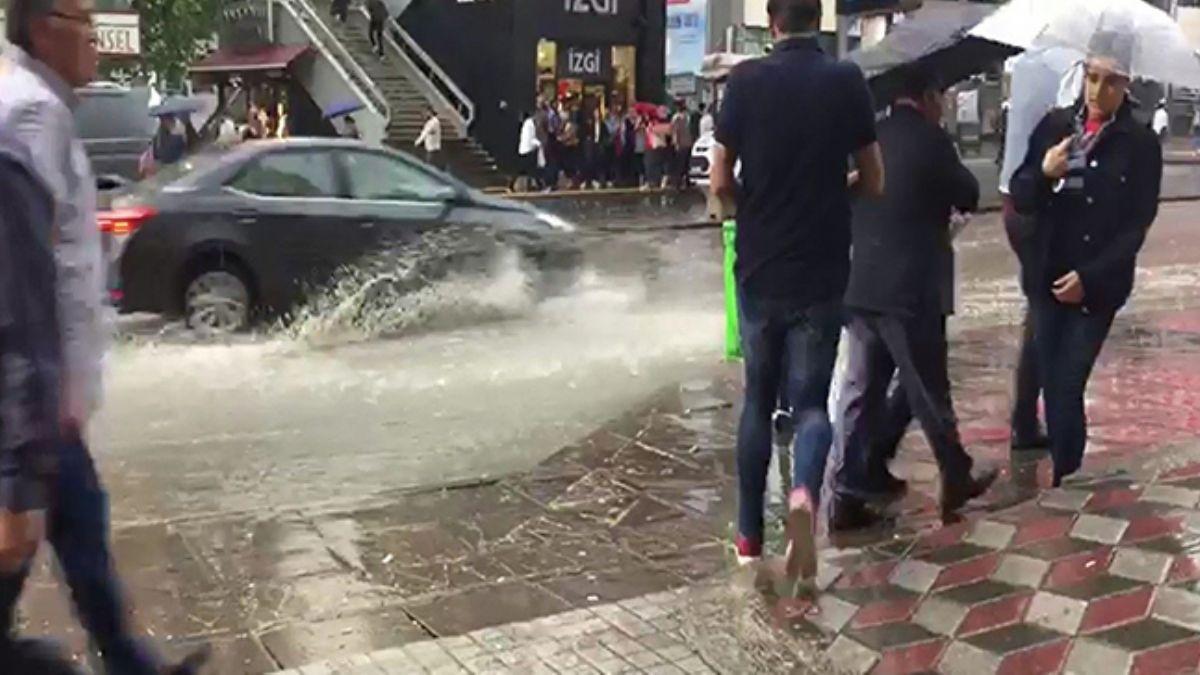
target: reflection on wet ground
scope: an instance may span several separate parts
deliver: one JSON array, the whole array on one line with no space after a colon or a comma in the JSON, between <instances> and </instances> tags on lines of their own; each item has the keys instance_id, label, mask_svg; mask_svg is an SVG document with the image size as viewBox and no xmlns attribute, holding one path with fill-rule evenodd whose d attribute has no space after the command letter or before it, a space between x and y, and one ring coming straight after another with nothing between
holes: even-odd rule
<instances>
[{"instance_id":1,"label":"reflection on wet ground","mask_svg":"<svg viewBox=\"0 0 1200 675\"><path fill-rule=\"evenodd\" d=\"M205 640L216 645L220 673L257 672L545 615L631 597L704 579L727 569L728 524L732 510L736 369L730 365L721 376L668 388L638 413L626 415L522 474L434 491L380 493L351 507L332 505L267 509L253 514L202 516L119 528L115 553L137 607L136 621L171 651ZM1134 315L1120 321L1094 381L1091 398L1092 442L1085 467L1093 472L1121 466L1200 435L1200 310ZM826 621L836 621L837 608L872 606L879 617L906 616L921 591L890 586L876 594L879 578L893 578L899 556L942 567L973 561L961 575L993 572L997 555L978 561L987 539L941 541L936 517L935 466L917 434L907 439L895 471L910 480L910 495L898 506L894 527L836 543L826 554L826 570L854 570L830 597ZM977 458L1002 464L1006 475L1000 486L967 512L972 520L1028 500L1049 483L1047 459L1038 455L1011 456L1007 448L1007 389L1016 335L1013 329L966 330L955 340L952 366L964 439ZM44 561L21 609L28 632L58 635L80 654L86 645ZM1131 506L1130 485L1106 485L1099 505L1109 510ZM1186 540L1162 541L1172 554L1194 552ZM966 604L993 597L982 588L963 592ZM1017 523L1025 516L1003 511L995 520ZM783 486L775 485L772 508L778 509ZM1057 561L1064 551L1031 551ZM859 617L855 626L866 631L875 621ZM1166 488L1159 501L1184 498ZM777 613L796 608L780 601ZM1038 525L1054 531L1054 520Z\"/></svg>"}]
</instances>

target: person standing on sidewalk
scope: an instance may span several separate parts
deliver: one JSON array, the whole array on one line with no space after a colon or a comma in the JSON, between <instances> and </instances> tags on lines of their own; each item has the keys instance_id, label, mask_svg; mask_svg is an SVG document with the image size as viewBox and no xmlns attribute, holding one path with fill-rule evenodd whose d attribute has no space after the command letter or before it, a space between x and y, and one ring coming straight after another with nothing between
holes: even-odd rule
<instances>
[{"instance_id":1,"label":"person standing on sidewalk","mask_svg":"<svg viewBox=\"0 0 1200 675\"><path fill-rule=\"evenodd\" d=\"M95 181L73 118L74 89L94 80L98 69L91 0L8 0L6 32L9 44L0 60L0 127L29 153L37 179L48 188L53 198L55 250L63 364L57 456L58 471L47 513L47 538L54 549L82 622L102 654L107 672L131 675L193 672L208 654L203 649L176 666L165 668L162 658L134 637L110 551L108 502L86 443L88 422L100 404L103 359L108 337L104 251L96 220ZM15 605L29 570L27 566L14 574L0 575L0 635L9 635L13 627Z\"/></svg>"},{"instance_id":2,"label":"person standing on sidewalk","mask_svg":"<svg viewBox=\"0 0 1200 675\"><path fill-rule=\"evenodd\" d=\"M873 106L863 75L855 65L839 62L822 52L817 42L822 0L769 0L767 7L775 48L768 56L742 63L731 72L716 131L711 192L727 215L737 203L736 271L742 344L745 363L745 402L738 430L737 452L739 505L736 546L739 562L750 563L762 559L764 527L764 496L772 449L772 421L781 382L787 382L796 418L792 490L789 496L787 574L791 577L812 577L816 567L814 533L815 515L832 436L828 413L828 397L842 323L842 301L850 264L850 189L847 182L849 156L854 156L860 173L856 189L870 199L883 195L883 165L875 135ZM741 160L741 186L735 184L734 165Z\"/></svg>"},{"instance_id":3,"label":"person standing on sidewalk","mask_svg":"<svg viewBox=\"0 0 1200 675\"><path fill-rule=\"evenodd\" d=\"M441 169L442 130L440 120L435 110L431 106L427 112L428 117L418 137L413 145L424 149L424 158L427 163L437 168Z\"/></svg>"},{"instance_id":4,"label":"person standing on sidewalk","mask_svg":"<svg viewBox=\"0 0 1200 675\"><path fill-rule=\"evenodd\" d=\"M691 128L691 122L686 105L681 100L677 105L677 109L671 121L671 138L673 150L673 155L669 163L671 174L671 181L679 190L688 187L688 175L692 148L695 138Z\"/></svg>"},{"instance_id":5,"label":"person standing on sidewalk","mask_svg":"<svg viewBox=\"0 0 1200 675\"><path fill-rule=\"evenodd\" d=\"M1011 194L1011 179L1026 157L1032 132L1047 110L1057 107L1061 76L1078 58L1072 49L1048 48L1028 52L1016 57L1013 67L1004 149L999 188L1002 202L1002 218L1008 241L1014 253L1018 252L1020 241L1028 236L1034 226L1034 218L1017 213ZM1013 374L1010 444L1013 451L1038 451L1049 447L1049 440L1039 416L1038 403L1042 393L1033 320L1027 303L1024 315L1017 364Z\"/></svg>"},{"instance_id":6,"label":"person standing on sidewalk","mask_svg":"<svg viewBox=\"0 0 1200 675\"><path fill-rule=\"evenodd\" d=\"M1083 98L1074 106L1048 113L1032 134L1026 160L1009 184L1017 212L1035 220L1030 231L1017 244L1022 267L1021 282L1034 318L1056 486L1081 467L1087 439L1084 397L1087 383L1115 316L1133 290L1137 256L1157 214L1162 172L1162 148L1151 129L1135 121L1128 93L1135 36L1114 31L1097 33L1085 69Z\"/></svg>"},{"instance_id":7,"label":"person standing on sidewalk","mask_svg":"<svg viewBox=\"0 0 1200 675\"><path fill-rule=\"evenodd\" d=\"M381 60L384 56L384 26L389 16L387 5L381 0L367 0L366 6L369 18L368 37L372 48Z\"/></svg>"},{"instance_id":8,"label":"person standing on sidewalk","mask_svg":"<svg viewBox=\"0 0 1200 675\"><path fill-rule=\"evenodd\" d=\"M533 114L526 112L521 115L523 121L520 128L518 146L518 174L514 179L511 187L512 191L527 191L535 189L538 183L539 159L541 144L538 138L537 126Z\"/></svg>"},{"instance_id":9,"label":"person standing on sidewalk","mask_svg":"<svg viewBox=\"0 0 1200 675\"><path fill-rule=\"evenodd\" d=\"M895 432L884 429L888 387L897 373L909 408L920 422L941 470L941 511L946 519L969 500L982 495L997 478L995 468L973 476L973 462L961 444L950 394L945 326L947 296L945 268L954 266L949 226L953 209L966 213L977 209L980 193L978 181L962 163L950 135L942 129L943 89L926 69L912 65L905 70L899 97L893 102L891 115L877 127L889 187L882 199L858 201L853 214L853 257L847 293L849 351L848 370L840 398L839 437L842 452L831 513L831 530L841 531L870 526L875 520L866 503L889 492L888 451L878 443Z\"/></svg>"}]
</instances>

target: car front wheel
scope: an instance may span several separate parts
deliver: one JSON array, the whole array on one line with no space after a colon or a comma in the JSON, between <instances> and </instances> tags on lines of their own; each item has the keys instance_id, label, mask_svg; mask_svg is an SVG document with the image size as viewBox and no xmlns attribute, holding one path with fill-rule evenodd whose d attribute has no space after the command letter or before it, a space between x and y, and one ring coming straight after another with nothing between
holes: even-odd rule
<instances>
[{"instance_id":1,"label":"car front wheel","mask_svg":"<svg viewBox=\"0 0 1200 675\"><path fill-rule=\"evenodd\" d=\"M205 271L198 274L189 282L185 291L184 305L186 321L189 328L202 334L211 335L234 333L245 329L249 325L251 308L249 288L244 280L236 273L228 270L219 269Z\"/></svg>"}]
</instances>

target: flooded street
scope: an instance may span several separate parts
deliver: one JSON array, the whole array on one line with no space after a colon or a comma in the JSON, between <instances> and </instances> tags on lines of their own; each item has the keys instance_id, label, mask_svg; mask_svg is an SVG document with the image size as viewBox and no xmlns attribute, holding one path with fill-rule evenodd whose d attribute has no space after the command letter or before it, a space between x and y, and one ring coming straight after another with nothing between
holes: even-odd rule
<instances>
[{"instance_id":1,"label":"flooded street","mask_svg":"<svg viewBox=\"0 0 1200 675\"><path fill-rule=\"evenodd\" d=\"M123 321L137 335L117 347L111 356L106 405L95 427L95 447L112 494L116 523L183 519L212 514L360 499L387 490L478 480L526 469L608 419L621 415L657 389L718 363L722 318L716 231L585 236L588 260L576 286L564 295L536 302L527 291L525 274L509 264L491 278L445 281L386 311L415 315L418 330L403 336L372 336L315 320L294 335L238 338L227 344L196 344L177 327L168 327L161 336L147 335L146 320Z\"/></svg>"},{"instance_id":2,"label":"flooded street","mask_svg":"<svg viewBox=\"0 0 1200 675\"><path fill-rule=\"evenodd\" d=\"M602 423L629 411L659 389L708 372L719 365L723 323L719 239L717 230L663 231L641 223L615 234L585 229L586 264L575 287L564 295L538 301L528 292L525 273L508 264L488 279L449 279L393 308L385 323L409 327L405 334L376 336L314 319L302 330L284 334L268 329L219 344L198 343L181 329L141 318L121 320L127 334L111 354L106 405L94 428L94 446L111 491L116 524L185 520L204 516L329 503L352 503L387 491L479 481L525 470ZM1016 284L1016 267L995 213L978 217L959 241L960 315L954 329L1017 321L1024 304ZM1171 305L1193 295L1198 283L1191 254L1199 238L1182 205L1166 205L1143 257L1145 263L1134 307Z\"/></svg>"}]
</instances>

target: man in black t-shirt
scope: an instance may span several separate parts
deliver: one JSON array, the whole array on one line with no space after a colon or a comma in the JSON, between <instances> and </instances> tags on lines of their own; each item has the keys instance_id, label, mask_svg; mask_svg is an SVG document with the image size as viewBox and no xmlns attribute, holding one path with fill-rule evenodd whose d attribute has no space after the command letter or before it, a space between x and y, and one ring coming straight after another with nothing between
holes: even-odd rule
<instances>
[{"instance_id":1,"label":"man in black t-shirt","mask_svg":"<svg viewBox=\"0 0 1200 675\"><path fill-rule=\"evenodd\" d=\"M821 15L821 0L769 0L767 9L776 46L771 55L742 63L730 74L717 127L711 190L723 205L736 200L738 218L736 271L746 380L745 404L738 434L739 516L736 546L740 562L759 560L763 544L763 499L772 447L771 420L781 382L785 384L795 411L793 490L789 497L787 572L791 578L815 575L814 516L833 435L826 407L842 322L842 299L849 270L850 218L849 157L853 156L858 167L855 189L868 195L883 194L883 167L875 135L873 107L863 75L855 65L836 61L821 50L816 39ZM741 161L741 185L735 185L734 165Z\"/></svg>"}]
</instances>

